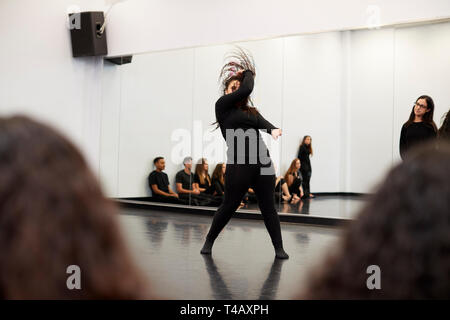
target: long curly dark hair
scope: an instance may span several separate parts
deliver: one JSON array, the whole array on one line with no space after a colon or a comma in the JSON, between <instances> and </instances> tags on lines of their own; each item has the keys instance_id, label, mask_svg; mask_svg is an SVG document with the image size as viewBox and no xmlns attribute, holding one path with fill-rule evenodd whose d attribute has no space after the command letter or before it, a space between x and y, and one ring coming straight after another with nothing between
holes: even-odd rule
<instances>
[{"instance_id":1,"label":"long curly dark hair","mask_svg":"<svg viewBox=\"0 0 450 320\"><path fill-rule=\"evenodd\" d=\"M390 171L383 182L378 186L377 191L349 228L336 250L326 259L324 265L311 274L305 291L300 298L319 299L450 299L450 144L442 144L439 149L426 145L416 147L408 158ZM366 283L369 276L367 268L371 265L380 266L381 276L381 290L368 290Z\"/></svg>"},{"instance_id":2,"label":"long curly dark hair","mask_svg":"<svg viewBox=\"0 0 450 320\"><path fill-rule=\"evenodd\" d=\"M443 122L441 126L438 131L438 137L441 139L450 139L450 109L443 117Z\"/></svg>"},{"instance_id":3,"label":"long curly dark hair","mask_svg":"<svg viewBox=\"0 0 450 320\"><path fill-rule=\"evenodd\" d=\"M74 145L52 128L23 116L0 118L0 298L5 299L136 299L149 297L146 282L135 265L122 237L117 220L118 210L113 202L105 198L96 179L88 167L82 155ZM66 283L69 276L66 272L69 265L78 265L81 271L81 290L69 290Z\"/></svg>"},{"instance_id":4,"label":"long curly dark hair","mask_svg":"<svg viewBox=\"0 0 450 320\"><path fill-rule=\"evenodd\" d=\"M224 95L226 90L231 82L235 80L242 82L243 78L243 73L239 73L240 70L248 70L252 72L254 77L256 77L256 70L255 63L253 57L249 51L242 48L236 45L234 49L225 55L225 60L226 62L220 70L219 79L221 90L221 94ZM237 102L236 107L240 108L249 114L258 115L258 110L254 106L253 102L249 96L241 101ZM212 125L216 125L215 129L219 128L219 125L217 119Z\"/></svg>"}]
</instances>

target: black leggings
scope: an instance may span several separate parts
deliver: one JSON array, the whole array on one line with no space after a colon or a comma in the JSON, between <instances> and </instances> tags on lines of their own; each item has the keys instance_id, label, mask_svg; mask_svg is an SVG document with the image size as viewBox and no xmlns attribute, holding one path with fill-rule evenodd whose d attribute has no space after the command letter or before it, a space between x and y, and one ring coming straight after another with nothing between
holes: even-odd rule
<instances>
[{"instance_id":1,"label":"black leggings","mask_svg":"<svg viewBox=\"0 0 450 320\"><path fill-rule=\"evenodd\" d=\"M309 197L310 193L310 182L312 171L301 171L303 179L303 180L302 184L304 193L304 197Z\"/></svg>"},{"instance_id":2,"label":"black leggings","mask_svg":"<svg viewBox=\"0 0 450 320\"><path fill-rule=\"evenodd\" d=\"M261 169L268 169L262 168L262 164L227 164L225 178L225 197L222 204L214 215L213 221L207 237L208 241L214 241L218 235L228 222L239 206L243 197L249 188L253 188L255 192L260 209L263 216L265 225L270 235L273 244L276 249L282 247L282 238L279 218L275 208L274 195L275 176L274 171L272 175L261 174Z\"/></svg>"}]
</instances>

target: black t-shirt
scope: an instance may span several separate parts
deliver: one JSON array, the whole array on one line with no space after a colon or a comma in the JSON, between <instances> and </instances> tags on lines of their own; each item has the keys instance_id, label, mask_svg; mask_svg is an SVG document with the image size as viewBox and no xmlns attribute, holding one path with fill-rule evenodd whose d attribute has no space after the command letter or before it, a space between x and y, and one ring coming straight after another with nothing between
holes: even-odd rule
<instances>
[{"instance_id":1,"label":"black t-shirt","mask_svg":"<svg viewBox=\"0 0 450 320\"><path fill-rule=\"evenodd\" d=\"M216 118L219 124L222 134L226 141L227 147L227 159L228 163L260 163L269 165L270 159L270 154L261 136L259 130L265 130L269 135L276 127L264 118L259 112L255 115L245 111L236 105L242 103L251 93L254 86L254 82L253 73L248 70L244 72L244 77L238 89L232 93L224 95L216 101L215 108ZM227 140L227 130L230 130L231 134Z\"/></svg>"},{"instance_id":2,"label":"black t-shirt","mask_svg":"<svg viewBox=\"0 0 450 320\"><path fill-rule=\"evenodd\" d=\"M191 171L191 175L187 174L183 169L176 174L176 183L180 183L182 184L182 188L188 190L192 190L192 184L194 181L194 175Z\"/></svg>"},{"instance_id":3,"label":"black t-shirt","mask_svg":"<svg viewBox=\"0 0 450 320\"><path fill-rule=\"evenodd\" d=\"M169 184L169 180L167 174L163 172L159 172L155 170L151 172L148 178L148 181L150 189L152 190L153 196L162 196L153 192L152 185L156 184L159 190L160 190L164 192L169 193L169 189L168 188Z\"/></svg>"},{"instance_id":4,"label":"black t-shirt","mask_svg":"<svg viewBox=\"0 0 450 320\"><path fill-rule=\"evenodd\" d=\"M428 123L422 122L412 122L407 128L405 123L401 129L400 146L400 154L403 160L406 153L410 148L419 143L436 137L436 132L432 125Z\"/></svg>"}]
</instances>

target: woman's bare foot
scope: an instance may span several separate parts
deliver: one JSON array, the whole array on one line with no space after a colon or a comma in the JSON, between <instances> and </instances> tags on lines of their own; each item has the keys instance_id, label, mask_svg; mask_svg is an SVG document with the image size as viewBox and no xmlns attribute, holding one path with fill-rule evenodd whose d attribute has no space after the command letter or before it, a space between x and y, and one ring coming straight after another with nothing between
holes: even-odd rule
<instances>
[{"instance_id":1,"label":"woman's bare foot","mask_svg":"<svg viewBox=\"0 0 450 320\"><path fill-rule=\"evenodd\" d=\"M294 194L293 199L298 200L300 200L300 196L299 198L297 194Z\"/></svg>"}]
</instances>

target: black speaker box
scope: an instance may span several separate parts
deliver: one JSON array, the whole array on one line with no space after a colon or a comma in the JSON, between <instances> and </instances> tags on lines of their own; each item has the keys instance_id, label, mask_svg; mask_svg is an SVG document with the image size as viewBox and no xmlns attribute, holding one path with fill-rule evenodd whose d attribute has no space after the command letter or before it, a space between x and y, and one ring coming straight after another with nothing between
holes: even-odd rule
<instances>
[{"instance_id":1,"label":"black speaker box","mask_svg":"<svg viewBox=\"0 0 450 320\"><path fill-rule=\"evenodd\" d=\"M69 14L69 22L71 37L73 57L98 56L107 55L107 49L106 32L100 33L100 30L104 22L104 12L82 12L80 13L75 13Z\"/></svg>"}]
</instances>

